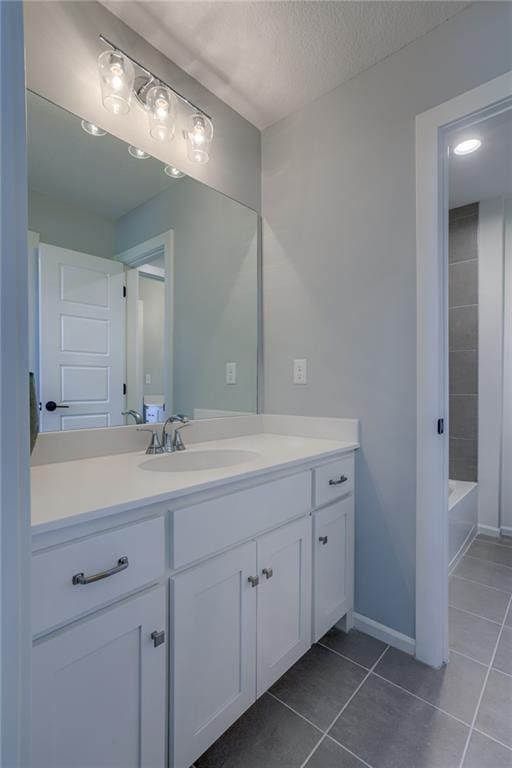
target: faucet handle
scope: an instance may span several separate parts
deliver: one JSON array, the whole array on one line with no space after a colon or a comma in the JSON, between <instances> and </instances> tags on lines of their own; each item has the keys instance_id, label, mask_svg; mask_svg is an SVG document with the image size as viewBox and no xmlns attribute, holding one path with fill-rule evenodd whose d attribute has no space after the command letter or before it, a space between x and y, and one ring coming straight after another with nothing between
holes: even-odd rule
<instances>
[{"instance_id":1,"label":"faucet handle","mask_svg":"<svg viewBox=\"0 0 512 768\"><path fill-rule=\"evenodd\" d=\"M156 430L148 428L138 428L137 431L141 431L150 432L152 436L149 445L146 450L146 454L150 454L151 455L163 453L163 448Z\"/></svg>"}]
</instances>

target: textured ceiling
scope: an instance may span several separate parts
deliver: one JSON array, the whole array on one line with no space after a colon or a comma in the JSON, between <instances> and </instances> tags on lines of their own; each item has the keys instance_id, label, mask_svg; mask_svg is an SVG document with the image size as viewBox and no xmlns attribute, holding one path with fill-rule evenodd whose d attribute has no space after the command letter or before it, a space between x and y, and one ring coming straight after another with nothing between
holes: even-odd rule
<instances>
[{"instance_id":1,"label":"textured ceiling","mask_svg":"<svg viewBox=\"0 0 512 768\"><path fill-rule=\"evenodd\" d=\"M469 138L479 138L482 142L481 147L474 153L462 157L450 153L449 172L449 203L451 208L498 197L512 198L512 108L504 112L490 118L469 129L455 132L449 139L450 147L456 146L459 142Z\"/></svg>"},{"instance_id":2,"label":"textured ceiling","mask_svg":"<svg viewBox=\"0 0 512 768\"><path fill-rule=\"evenodd\" d=\"M303 0L244 2L181 1L129 0L104 0L102 4L189 74L259 128L264 128L351 78L434 28L467 6L470 2L442 1L360 1Z\"/></svg>"}]
</instances>

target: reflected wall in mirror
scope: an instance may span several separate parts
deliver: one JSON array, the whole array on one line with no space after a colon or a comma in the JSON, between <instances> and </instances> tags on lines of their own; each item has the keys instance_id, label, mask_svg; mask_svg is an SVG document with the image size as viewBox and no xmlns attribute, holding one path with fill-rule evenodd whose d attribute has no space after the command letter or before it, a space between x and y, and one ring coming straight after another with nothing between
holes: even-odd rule
<instances>
[{"instance_id":1,"label":"reflected wall in mirror","mask_svg":"<svg viewBox=\"0 0 512 768\"><path fill-rule=\"evenodd\" d=\"M30 367L35 373L42 431L116 426L140 421L160 421L170 413L183 413L195 419L257 412L258 285L258 217L255 212L187 176L176 178L172 169L44 99L31 92L27 93L29 217Z\"/></svg>"}]
</instances>

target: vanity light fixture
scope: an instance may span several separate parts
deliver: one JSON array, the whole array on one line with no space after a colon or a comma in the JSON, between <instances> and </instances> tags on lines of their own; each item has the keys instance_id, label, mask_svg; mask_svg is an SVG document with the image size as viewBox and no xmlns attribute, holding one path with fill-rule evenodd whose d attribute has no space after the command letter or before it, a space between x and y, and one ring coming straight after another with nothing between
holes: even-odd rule
<instances>
[{"instance_id":1,"label":"vanity light fixture","mask_svg":"<svg viewBox=\"0 0 512 768\"><path fill-rule=\"evenodd\" d=\"M164 171L168 176L172 178L177 179L185 177L186 174L174 166L172 165L166 165L164 169Z\"/></svg>"},{"instance_id":2,"label":"vanity light fixture","mask_svg":"<svg viewBox=\"0 0 512 768\"><path fill-rule=\"evenodd\" d=\"M130 111L135 73L133 63L120 51L114 50L112 51L105 51L98 57L98 69L100 77L103 104L106 109L116 115L126 114Z\"/></svg>"},{"instance_id":3,"label":"vanity light fixture","mask_svg":"<svg viewBox=\"0 0 512 768\"><path fill-rule=\"evenodd\" d=\"M177 111L177 98L171 90L162 84L152 86L147 92L146 101L148 115L150 135L155 139L159 141L168 141L173 139L175 131L175 126Z\"/></svg>"},{"instance_id":4,"label":"vanity light fixture","mask_svg":"<svg viewBox=\"0 0 512 768\"><path fill-rule=\"evenodd\" d=\"M98 58L98 69L100 77L103 106L114 114L127 114L131 107L133 94L137 103L147 112L150 136L161 142L172 140L174 136L179 102L192 111L190 128L182 133L188 145L188 159L195 163L204 164L208 162L213 135L213 124L210 116L195 104L102 35L99 39L111 49L103 51ZM181 178L172 174L168 174L175 178Z\"/></svg>"},{"instance_id":5,"label":"vanity light fixture","mask_svg":"<svg viewBox=\"0 0 512 768\"><path fill-rule=\"evenodd\" d=\"M128 150L129 154L136 159L147 159L151 156L147 153L143 150L132 145L131 144L128 148Z\"/></svg>"},{"instance_id":6,"label":"vanity light fixture","mask_svg":"<svg viewBox=\"0 0 512 768\"><path fill-rule=\"evenodd\" d=\"M97 137L105 136L107 132L100 128L96 125L92 123L85 120L81 120L81 126L84 131L90 135Z\"/></svg>"},{"instance_id":7,"label":"vanity light fixture","mask_svg":"<svg viewBox=\"0 0 512 768\"><path fill-rule=\"evenodd\" d=\"M202 113L196 112L191 117L191 127L189 131L184 132L188 143L188 158L193 162L200 164L206 164L209 160L209 150L213 135L213 126L211 120Z\"/></svg>"},{"instance_id":8,"label":"vanity light fixture","mask_svg":"<svg viewBox=\"0 0 512 768\"><path fill-rule=\"evenodd\" d=\"M457 144L454 149L454 153L457 155L467 155L472 153L479 149L482 143L480 139L472 138L463 141Z\"/></svg>"}]
</instances>

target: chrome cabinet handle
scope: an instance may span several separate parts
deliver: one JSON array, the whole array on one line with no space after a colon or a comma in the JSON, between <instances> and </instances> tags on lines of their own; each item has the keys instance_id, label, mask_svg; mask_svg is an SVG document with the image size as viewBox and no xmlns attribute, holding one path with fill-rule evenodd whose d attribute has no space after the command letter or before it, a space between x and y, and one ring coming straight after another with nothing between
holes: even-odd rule
<instances>
[{"instance_id":1,"label":"chrome cabinet handle","mask_svg":"<svg viewBox=\"0 0 512 768\"><path fill-rule=\"evenodd\" d=\"M262 573L266 578L267 580L273 577L273 569L271 568L264 568L263 570L262 568Z\"/></svg>"},{"instance_id":2,"label":"chrome cabinet handle","mask_svg":"<svg viewBox=\"0 0 512 768\"><path fill-rule=\"evenodd\" d=\"M328 536L320 536L318 540L322 545L326 545L328 542Z\"/></svg>"},{"instance_id":3,"label":"chrome cabinet handle","mask_svg":"<svg viewBox=\"0 0 512 768\"><path fill-rule=\"evenodd\" d=\"M348 479L345 475L341 475L338 479L331 479L329 480L329 484L330 486L334 486L339 485L347 481Z\"/></svg>"},{"instance_id":4,"label":"chrome cabinet handle","mask_svg":"<svg viewBox=\"0 0 512 768\"><path fill-rule=\"evenodd\" d=\"M250 583L253 588L259 585L259 577L257 576L249 576L248 578L248 582Z\"/></svg>"},{"instance_id":5,"label":"chrome cabinet handle","mask_svg":"<svg viewBox=\"0 0 512 768\"><path fill-rule=\"evenodd\" d=\"M152 632L150 636L153 641L153 644L155 648L156 648L161 645L165 642L165 631L158 631L156 630Z\"/></svg>"},{"instance_id":6,"label":"chrome cabinet handle","mask_svg":"<svg viewBox=\"0 0 512 768\"><path fill-rule=\"evenodd\" d=\"M116 574L128 568L129 564L128 557L124 556L119 558L116 566L108 570L97 573L90 576L87 576L82 572L75 574L72 578L72 585L86 585L106 578Z\"/></svg>"}]
</instances>

